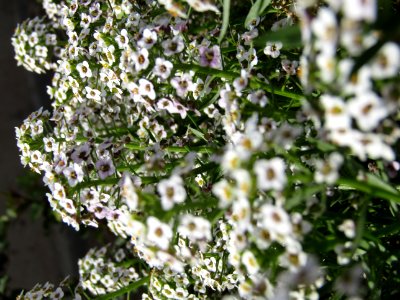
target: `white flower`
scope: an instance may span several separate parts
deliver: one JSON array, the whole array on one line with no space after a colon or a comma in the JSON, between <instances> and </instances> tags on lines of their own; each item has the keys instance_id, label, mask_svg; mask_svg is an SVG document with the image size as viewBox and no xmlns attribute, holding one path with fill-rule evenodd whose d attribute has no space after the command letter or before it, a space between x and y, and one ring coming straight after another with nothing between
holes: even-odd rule
<instances>
[{"instance_id":1,"label":"white flower","mask_svg":"<svg viewBox=\"0 0 400 300\"><path fill-rule=\"evenodd\" d=\"M306 265L307 259L307 255L301 250L301 246L295 242L296 243L290 243L286 246L286 250L284 254L280 256L279 260L282 265L289 268L292 272L296 272L302 267Z\"/></svg>"},{"instance_id":2,"label":"white flower","mask_svg":"<svg viewBox=\"0 0 400 300\"><path fill-rule=\"evenodd\" d=\"M337 256L337 263L340 265L345 265L349 264L352 258L353 248L353 243L350 241L348 241L343 244L339 244L335 246L334 251L336 252Z\"/></svg>"},{"instance_id":3,"label":"white flower","mask_svg":"<svg viewBox=\"0 0 400 300\"><path fill-rule=\"evenodd\" d=\"M139 93L141 96L145 96L153 100L156 98L156 95L153 84L149 81L145 79L141 78L143 79L139 79Z\"/></svg>"},{"instance_id":4,"label":"white flower","mask_svg":"<svg viewBox=\"0 0 400 300\"><path fill-rule=\"evenodd\" d=\"M130 211L134 211L137 209L138 205L138 196L132 181L130 175L125 173L122 179L121 192L121 194L122 198L128 207Z\"/></svg>"},{"instance_id":5,"label":"white flower","mask_svg":"<svg viewBox=\"0 0 400 300\"><path fill-rule=\"evenodd\" d=\"M252 48L247 51L244 52L241 59L243 60L241 61L245 60L248 62L249 66L250 70L251 69L256 65L258 64L258 59L256 51L254 48Z\"/></svg>"},{"instance_id":6,"label":"white flower","mask_svg":"<svg viewBox=\"0 0 400 300\"><path fill-rule=\"evenodd\" d=\"M334 54L327 52L322 52L316 55L316 63L320 71L319 75L322 80L326 83L330 83L334 80L336 73L336 59Z\"/></svg>"},{"instance_id":7,"label":"white flower","mask_svg":"<svg viewBox=\"0 0 400 300\"><path fill-rule=\"evenodd\" d=\"M247 170L243 169L234 169L231 174L232 178L236 180L237 189L236 187L236 189L238 196L245 197L247 197L251 191L252 185L252 180L250 174Z\"/></svg>"},{"instance_id":8,"label":"white flower","mask_svg":"<svg viewBox=\"0 0 400 300\"><path fill-rule=\"evenodd\" d=\"M259 271L260 267L255 256L250 250L246 250L242 255L242 264L246 267L248 275L253 275L257 273Z\"/></svg>"},{"instance_id":9,"label":"white flower","mask_svg":"<svg viewBox=\"0 0 400 300\"><path fill-rule=\"evenodd\" d=\"M172 238L173 234L171 229L169 225L160 221L155 217L151 216L147 218L147 228L148 226L147 237L148 241L155 245L157 247L163 250L167 250L169 248L169 244Z\"/></svg>"},{"instance_id":10,"label":"white flower","mask_svg":"<svg viewBox=\"0 0 400 300\"><path fill-rule=\"evenodd\" d=\"M73 187L77 185L78 183L83 181L84 175L84 174L83 170L81 166L75 163L73 163L72 166L70 166L64 169L63 172L68 181L68 184Z\"/></svg>"},{"instance_id":11,"label":"white flower","mask_svg":"<svg viewBox=\"0 0 400 300\"><path fill-rule=\"evenodd\" d=\"M164 210L169 210L173 207L175 203L182 203L186 198L186 192L183 186L183 182L182 178L177 175L173 175L168 179L161 180L157 186L157 189L161 197L161 204Z\"/></svg>"},{"instance_id":12,"label":"white flower","mask_svg":"<svg viewBox=\"0 0 400 300\"><path fill-rule=\"evenodd\" d=\"M192 241L210 240L212 238L211 231L211 225L209 221L201 217L197 217L192 215L187 214L182 217L180 223L178 227L178 233L183 237L185 237Z\"/></svg>"},{"instance_id":13,"label":"white flower","mask_svg":"<svg viewBox=\"0 0 400 300\"><path fill-rule=\"evenodd\" d=\"M362 134L358 135L356 140L350 146L353 152L357 154L361 160L365 160L366 156L372 159L377 159L382 158L388 161L392 161L395 159L395 155L393 149L383 141L382 136L376 134L370 133L368 134Z\"/></svg>"},{"instance_id":14,"label":"white flower","mask_svg":"<svg viewBox=\"0 0 400 300\"><path fill-rule=\"evenodd\" d=\"M81 78L86 78L84 77L90 78L92 76L92 72L87 61L83 61L83 62L78 64L76 67L77 71L78 71Z\"/></svg>"},{"instance_id":15,"label":"white flower","mask_svg":"<svg viewBox=\"0 0 400 300\"><path fill-rule=\"evenodd\" d=\"M247 96L247 99L252 103L260 105L262 107L266 107L264 106L268 103L268 99L266 95L265 96L265 91L261 90L256 90L258 91L253 92Z\"/></svg>"},{"instance_id":16,"label":"white flower","mask_svg":"<svg viewBox=\"0 0 400 300\"><path fill-rule=\"evenodd\" d=\"M260 209L260 216L259 214L260 225L270 233L271 239L275 238L279 235L284 237L292 234L292 225L290 221L290 218L287 212L281 207L276 206L269 204L263 204Z\"/></svg>"},{"instance_id":17,"label":"white flower","mask_svg":"<svg viewBox=\"0 0 400 300\"><path fill-rule=\"evenodd\" d=\"M222 69L222 65L220 47L216 45L214 45L214 46L210 48L206 46L200 46L199 51L199 64L202 66L208 66L212 68L218 69Z\"/></svg>"},{"instance_id":18,"label":"white flower","mask_svg":"<svg viewBox=\"0 0 400 300\"><path fill-rule=\"evenodd\" d=\"M371 92L365 92L349 100L348 107L349 112L356 120L357 124L359 128L365 131L369 131L375 129L381 120L385 118L388 114L388 111L382 100L375 93Z\"/></svg>"},{"instance_id":19,"label":"white flower","mask_svg":"<svg viewBox=\"0 0 400 300\"><path fill-rule=\"evenodd\" d=\"M96 89L92 89L91 87L87 86L85 88L86 92L86 96L88 99L92 99L97 102L100 103L101 101L101 93L100 91Z\"/></svg>"},{"instance_id":20,"label":"white flower","mask_svg":"<svg viewBox=\"0 0 400 300\"><path fill-rule=\"evenodd\" d=\"M117 36L116 40L120 49L122 49L127 48L129 41L129 39L128 34L126 29L122 29L120 34Z\"/></svg>"},{"instance_id":21,"label":"white flower","mask_svg":"<svg viewBox=\"0 0 400 300\"><path fill-rule=\"evenodd\" d=\"M238 287L238 291L241 298L242 296L242 299L252 299L252 293L253 289L251 285L248 281L244 281L240 282L240 283Z\"/></svg>"},{"instance_id":22,"label":"white flower","mask_svg":"<svg viewBox=\"0 0 400 300\"><path fill-rule=\"evenodd\" d=\"M341 225L339 225L338 229L344 233L346 237L351 239L355 238L356 234L356 230L354 221L350 219L345 219Z\"/></svg>"},{"instance_id":23,"label":"white flower","mask_svg":"<svg viewBox=\"0 0 400 300\"><path fill-rule=\"evenodd\" d=\"M50 300L51 299L55 299L55 300L59 299L63 299L64 293L61 287L59 287L49 295Z\"/></svg>"},{"instance_id":24,"label":"white flower","mask_svg":"<svg viewBox=\"0 0 400 300\"><path fill-rule=\"evenodd\" d=\"M331 9L327 8L319 8L317 17L312 21L311 27L313 32L317 38L316 46L323 52L330 54L334 54L336 50L336 42L339 30L337 25L336 14Z\"/></svg>"},{"instance_id":25,"label":"white flower","mask_svg":"<svg viewBox=\"0 0 400 300\"><path fill-rule=\"evenodd\" d=\"M73 201L72 200L67 198L64 198L60 200L59 203L60 206L65 209L65 211L69 213L70 214L75 214L76 212L76 208Z\"/></svg>"},{"instance_id":26,"label":"white flower","mask_svg":"<svg viewBox=\"0 0 400 300\"><path fill-rule=\"evenodd\" d=\"M297 71L298 65L299 65L298 61L291 61L287 59L285 59L281 61L282 69L289 75L295 75Z\"/></svg>"},{"instance_id":27,"label":"white flower","mask_svg":"<svg viewBox=\"0 0 400 300\"><path fill-rule=\"evenodd\" d=\"M252 154L255 151L261 147L263 140L262 134L256 129L252 129L254 130L249 130L244 134L238 134L238 135L234 137L235 148L236 152L242 160L247 160Z\"/></svg>"},{"instance_id":28,"label":"white flower","mask_svg":"<svg viewBox=\"0 0 400 300\"><path fill-rule=\"evenodd\" d=\"M274 190L281 191L284 187L287 181L285 171L285 165L284 161L280 158L277 157L269 160L262 159L255 162L254 167L254 171L257 176L257 186L262 190Z\"/></svg>"},{"instance_id":29,"label":"white flower","mask_svg":"<svg viewBox=\"0 0 400 300\"><path fill-rule=\"evenodd\" d=\"M325 128L332 129L349 128L351 124L351 120L350 115L348 111L347 106L342 99L336 96L328 95L326 94L321 96L320 101L325 110Z\"/></svg>"},{"instance_id":30,"label":"white flower","mask_svg":"<svg viewBox=\"0 0 400 300\"><path fill-rule=\"evenodd\" d=\"M210 1L198 0L185 0L192 8L199 12L212 11L216 12L214 13L220 14L220 13L217 7L209 2Z\"/></svg>"},{"instance_id":31,"label":"white flower","mask_svg":"<svg viewBox=\"0 0 400 300\"><path fill-rule=\"evenodd\" d=\"M392 42L388 42L384 44L377 54L371 65L371 75L376 79L383 79L398 75L400 63L400 48L396 43Z\"/></svg>"},{"instance_id":32,"label":"white flower","mask_svg":"<svg viewBox=\"0 0 400 300\"><path fill-rule=\"evenodd\" d=\"M335 152L330 154L328 160L326 161L319 161L321 160L316 161L316 170L314 178L317 183L325 182L329 184L333 184L337 179L339 175L338 170L341 166L343 162L343 157L338 153Z\"/></svg>"},{"instance_id":33,"label":"white flower","mask_svg":"<svg viewBox=\"0 0 400 300\"><path fill-rule=\"evenodd\" d=\"M120 222L124 227L123 229L125 233L131 237L131 241L136 244L141 243L144 241L145 237L145 225L142 223L136 220L132 217L131 213L125 212L123 212L119 217L118 219Z\"/></svg>"},{"instance_id":34,"label":"white flower","mask_svg":"<svg viewBox=\"0 0 400 300\"><path fill-rule=\"evenodd\" d=\"M138 73L141 70L146 70L149 65L149 57L148 59L149 54L148 50L146 48L142 48L137 52L132 53L135 69Z\"/></svg>"},{"instance_id":35,"label":"white flower","mask_svg":"<svg viewBox=\"0 0 400 300\"><path fill-rule=\"evenodd\" d=\"M245 88L247 87L248 83L249 76L248 72L244 69L242 69L241 72L241 76L237 78L233 81L233 85L236 93L239 97L241 95L241 91Z\"/></svg>"},{"instance_id":36,"label":"white flower","mask_svg":"<svg viewBox=\"0 0 400 300\"><path fill-rule=\"evenodd\" d=\"M76 163L79 164L88 159L91 151L91 148L89 143L84 143L84 144L77 146L76 147L73 151L71 155L71 159Z\"/></svg>"},{"instance_id":37,"label":"white flower","mask_svg":"<svg viewBox=\"0 0 400 300\"><path fill-rule=\"evenodd\" d=\"M138 46L149 49L155 44L157 40L157 36L156 32L147 28L143 30L142 37L138 42Z\"/></svg>"},{"instance_id":38,"label":"white flower","mask_svg":"<svg viewBox=\"0 0 400 300\"><path fill-rule=\"evenodd\" d=\"M365 65L358 70L356 74L350 75L354 65L354 61L351 59L343 59L338 63L339 74L337 78L339 82L343 87L343 92L346 94L358 94L371 89L372 85L371 77L372 75L371 69L369 66Z\"/></svg>"},{"instance_id":39,"label":"white flower","mask_svg":"<svg viewBox=\"0 0 400 300\"><path fill-rule=\"evenodd\" d=\"M233 202L231 219L235 227L238 231L243 233L247 230L251 230L252 229L251 220L251 207L249 202L246 198L242 197Z\"/></svg>"},{"instance_id":40,"label":"white flower","mask_svg":"<svg viewBox=\"0 0 400 300\"><path fill-rule=\"evenodd\" d=\"M231 87L227 82L225 88L221 89L220 92L220 99L218 100L218 104L219 106L227 111L230 111L231 109L232 104L236 98L237 96L235 92L233 91L232 91Z\"/></svg>"},{"instance_id":41,"label":"white flower","mask_svg":"<svg viewBox=\"0 0 400 300\"><path fill-rule=\"evenodd\" d=\"M222 180L213 185L212 191L219 199L219 207L224 208L228 207L233 201L235 196L235 191L233 187L229 184L227 180L223 179Z\"/></svg>"},{"instance_id":42,"label":"white flower","mask_svg":"<svg viewBox=\"0 0 400 300\"><path fill-rule=\"evenodd\" d=\"M61 201L62 200L66 198L66 193L64 187L60 184L61 183L55 182L53 186L54 187L51 187L53 197L56 199Z\"/></svg>"},{"instance_id":43,"label":"white flower","mask_svg":"<svg viewBox=\"0 0 400 300\"><path fill-rule=\"evenodd\" d=\"M155 59L155 65L153 69L153 73L157 76L164 80L165 80L170 76L173 66L173 65L171 62L159 57Z\"/></svg>"},{"instance_id":44,"label":"white flower","mask_svg":"<svg viewBox=\"0 0 400 300\"><path fill-rule=\"evenodd\" d=\"M282 48L283 44L280 42L267 42L265 49L264 47L264 52L267 56L271 56L273 58L277 58L280 54L280 49Z\"/></svg>"},{"instance_id":45,"label":"white flower","mask_svg":"<svg viewBox=\"0 0 400 300\"><path fill-rule=\"evenodd\" d=\"M349 1L343 1L343 6L342 10L345 17L357 21L362 21L364 20L370 22L374 22L376 18L377 14L377 5L376 0L353 0Z\"/></svg>"}]
</instances>

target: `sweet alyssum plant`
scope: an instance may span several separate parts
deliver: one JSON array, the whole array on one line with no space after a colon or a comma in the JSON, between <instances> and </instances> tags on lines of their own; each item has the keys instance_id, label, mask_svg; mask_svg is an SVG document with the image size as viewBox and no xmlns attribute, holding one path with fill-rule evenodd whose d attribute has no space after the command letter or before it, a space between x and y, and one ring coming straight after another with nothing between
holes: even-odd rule
<instances>
[{"instance_id":1,"label":"sweet alyssum plant","mask_svg":"<svg viewBox=\"0 0 400 300\"><path fill-rule=\"evenodd\" d=\"M116 243L92 250L79 261L80 283L40 284L20 295L20 299L62 298L85 299L107 299L124 298L135 292L144 299L389 299L400 292L398 239L400 194L396 186L396 177L400 166L397 161L400 49L395 40L398 27L388 31L387 24L396 19L390 1L252 1L158 0L43 0L46 16L26 21L19 25L12 40L18 63L37 73L49 71L54 74L48 93L52 100L52 111L39 110L31 114L16 131L22 163L43 176L49 203L61 220L78 230L84 225L115 233Z\"/></svg>"}]
</instances>

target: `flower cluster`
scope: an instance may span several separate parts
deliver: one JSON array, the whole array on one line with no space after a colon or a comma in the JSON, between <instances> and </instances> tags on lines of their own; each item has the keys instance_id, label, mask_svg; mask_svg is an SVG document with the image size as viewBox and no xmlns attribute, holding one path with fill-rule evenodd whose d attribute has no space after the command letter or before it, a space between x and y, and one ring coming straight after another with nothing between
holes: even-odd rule
<instances>
[{"instance_id":1,"label":"flower cluster","mask_svg":"<svg viewBox=\"0 0 400 300\"><path fill-rule=\"evenodd\" d=\"M396 124L397 104L398 100L396 82L400 68L400 48L395 42L388 40L383 41L378 32L371 31L367 28L377 20L377 1L344 1L340 4L335 4L330 0L331 6L321 7L315 17L311 17L306 11L307 7L300 8L299 12L305 20L302 30L307 41L307 47L303 54L303 69L302 80L306 88L310 90L317 88L322 91L319 97L319 109L323 115L317 121L321 133L321 137L337 145L349 148L351 152L362 160L369 158L391 161L395 160L395 153L391 145L395 144L400 135ZM374 46L379 45L378 50L374 57L361 66L357 65L357 58L364 52Z\"/></svg>"},{"instance_id":2,"label":"flower cluster","mask_svg":"<svg viewBox=\"0 0 400 300\"><path fill-rule=\"evenodd\" d=\"M203 0L180 1L76 0L54 1L43 1L49 24L47 30L60 30L55 45L62 45L54 62L54 75L48 92L52 100L52 112L40 110L30 115L16 131L22 163L43 176L50 205L63 221L78 230L84 225L111 231L123 246L92 249L80 263L80 287L92 296L128 292L143 284L142 299L311 299L335 297L371 297L380 263L388 265L384 278L396 270L392 265L392 244L386 241L397 229L388 229L400 198L392 184L398 170L395 146L400 133L397 124L398 96L397 85L400 49L388 36L370 60L362 62L363 54L375 44L380 45L379 32L370 30L378 16L375 1L299 1L291 8L293 1L275 1L269 6L257 0L253 6L243 1L231 1L231 24L226 28L228 15L222 6ZM301 26L303 47L291 46L290 37ZM389 248L379 262L362 255L368 252L380 251ZM384 295L399 282L389 279L378 287ZM12 41L23 41L24 33L18 29ZM34 61L38 54L27 51ZM377 218L381 213L387 214L387 219ZM243 10L249 11L245 21Z\"/></svg>"},{"instance_id":3,"label":"flower cluster","mask_svg":"<svg viewBox=\"0 0 400 300\"><path fill-rule=\"evenodd\" d=\"M123 261L133 260L132 253L127 252L127 249L121 248L117 249L106 246L100 249L92 249L78 262L80 275L80 279L83 289L87 290L93 294L104 294L107 292L112 292L120 289L135 281L140 277L133 265L128 267L119 265Z\"/></svg>"},{"instance_id":4,"label":"flower cluster","mask_svg":"<svg viewBox=\"0 0 400 300\"><path fill-rule=\"evenodd\" d=\"M15 34L12 39L12 44L15 50L15 58L19 66L22 65L29 71L35 72L40 74L49 70L53 70L55 66L52 62L52 58L57 55L60 50L57 44L58 40L55 30L51 27L50 23L46 22L43 18L36 17L36 18L28 20L18 25L15 31Z\"/></svg>"}]
</instances>

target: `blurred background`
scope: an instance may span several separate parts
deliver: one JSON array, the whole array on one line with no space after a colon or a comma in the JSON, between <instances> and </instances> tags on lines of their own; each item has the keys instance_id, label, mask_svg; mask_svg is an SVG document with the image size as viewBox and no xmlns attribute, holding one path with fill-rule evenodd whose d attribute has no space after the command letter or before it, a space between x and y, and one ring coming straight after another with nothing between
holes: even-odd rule
<instances>
[{"instance_id":1,"label":"blurred background","mask_svg":"<svg viewBox=\"0 0 400 300\"><path fill-rule=\"evenodd\" d=\"M22 289L30 289L37 283L44 283L48 281L57 284L68 275L78 276L77 261L86 253L87 243L73 229L63 224L54 222L46 216L51 215L45 194L47 190L43 187L41 177L22 167L15 138L15 127L20 126L22 122L28 115L42 106L49 107L50 101L46 93L46 85L50 82L51 74L45 75L32 74L21 67L17 67L11 42L11 38L17 25L27 18L44 15L40 4L35 0L0 0L0 89L1 93L0 124L0 164L1 168L0 177L0 299L14 299Z\"/></svg>"}]
</instances>

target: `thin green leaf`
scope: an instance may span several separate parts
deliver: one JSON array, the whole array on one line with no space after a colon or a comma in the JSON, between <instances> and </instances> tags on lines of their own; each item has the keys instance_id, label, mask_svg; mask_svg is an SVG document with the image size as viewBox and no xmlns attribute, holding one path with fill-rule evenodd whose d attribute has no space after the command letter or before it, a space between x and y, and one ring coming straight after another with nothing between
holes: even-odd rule
<instances>
[{"instance_id":1,"label":"thin green leaf","mask_svg":"<svg viewBox=\"0 0 400 300\"><path fill-rule=\"evenodd\" d=\"M207 142L209 141L204 137L204 134L200 131L191 127L189 127L189 130L192 131L193 134L199 138Z\"/></svg>"},{"instance_id":2,"label":"thin green leaf","mask_svg":"<svg viewBox=\"0 0 400 300\"><path fill-rule=\"evenodd\" d=\"M223 21L220 33L218 40L218 42L220 45L223 39L226 34L229 25L230 13L230 0L224 0L223 7Z\"/></svg>"},{"instance_id":3,"label":"thin green leaf","mask_svg":"<svg viewBox=\"0 0 400 300\"><path fill-rule=\"evenodd\" d=\"M381 39L376 42L376 43L361 54L356 60L351 72L352 75L356 74L359 69L364 65L370 61L378 52L384 44L386 42L382 39Z\"/></svg>"},{"instance_id":4,"label":"thin green leaf","mask_svg":"<svg viewBox=\"0 0 400 300\"><path fill-rule=\"evenodd\" d=\"M181 64L175 64L175 69L183 71L193 71L197 72L201 74L209 75L213 75L216 77L228 79L232 80L241 76L239 75L241 74L233 72L215 69L208 67L203 67L198 65L190 64L185 64L179 63ZM261 81L257 77L251 78L249 83L250 87L256 89L261 88L268 92L273 94L278 95L296 100L300 100L304 98L301 94L297 94L284 90L280 90L273 88L273 86L267 84Z\"/></svg>"},{"instance_id":5,"label":"thin green leaf","mask_svg":"<svg viewBox=\"0 0 400 300\"><path fill-rule=\"evenodd\" d=\"M398 194L398 192L394 187L390 185L386 182L374 174L369 173L366 175L369 183L375 187L379 188L386 191L394 194Z\"/></svg>"},{"instance_id":6,"label":"thin green leaf","mask_svg":"<svg viewBox=\"0 0 400 300\"><path fill-rule=\"evenodd\" d=\"M281 29L277 31L270 31L262 35L254 40L254 45L260 47L265 47L266 42L282 42L283 48L288 49L297 48L302 46L301 33L300 28L297 24L293 26L287 27Z\"/></svg>"},{"instance_id":7,"label":"thin green leaf","mask_svg":"<svg viewBox=\"0 0 400 300\"><path fill-rule=\"evenodd\" d=\"M395 203L400 203L400 193L395 189L386 183L385 183L375 176L368 173L365 180L361 181L351 178L342 178L338 179L337 183L339 184L339 188L352 189L360 191L370 195L370 196L377 197L394 202Z\"/></svg>"},{"instance_id":8,"label":"thin green leaf","mask_svg":"<svg viewBox=\"0 0 400 300\"><path fill-rule=\"evenodd\" d=\"M5 291L7 287L7 283L9 278L6 274L5 276L0 277L0 294L3 294Z\"/></svg>"},{"instance_id":9,"label":"thin green leaf","mask_svg":"<svg viewBox=\"0 0 400 300\"><path fill-rule=\"evenodd\" d=\"M120 289L114 292L104 295L95 298L95 300L102 300L115 299L119 296L124 295L130 292L135 290L141 286L146 285L147 285L151 277L147 276L143 278L142 278L139 280L132 283L127 286Z\"/></svg>"},{"instance_id":10,"label":"thin green leaf","mask_svg":"<svg viewBox=\"0 0 400 300\"><path fill-rule=\"evenodd\" d=\"M250 23L254 20L261 15L271 2L271 0L257 0L253 5L250 10L245 20L245 27L247 28Z\"/></svg>"}]
</instances>

